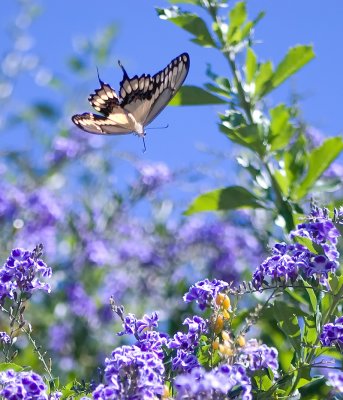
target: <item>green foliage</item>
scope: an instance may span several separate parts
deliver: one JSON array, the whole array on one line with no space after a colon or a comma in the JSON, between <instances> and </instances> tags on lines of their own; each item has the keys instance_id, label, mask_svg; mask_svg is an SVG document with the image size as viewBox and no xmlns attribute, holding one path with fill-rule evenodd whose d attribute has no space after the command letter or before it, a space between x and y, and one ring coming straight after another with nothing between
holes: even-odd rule
<instances>
[{"instance_id":1,"label":"green foliage","mask_svg":"<svg viewBox=\"0 0 343 400\"><path fill-rule=\"evenodd\" d=\"M243 187L235 186L219 189L203 194L195 199L184 214L189 215L202 211L226 211L239 208L262 208L261 204L259 203L259 199Z\"/></svg>"}]
</instances>

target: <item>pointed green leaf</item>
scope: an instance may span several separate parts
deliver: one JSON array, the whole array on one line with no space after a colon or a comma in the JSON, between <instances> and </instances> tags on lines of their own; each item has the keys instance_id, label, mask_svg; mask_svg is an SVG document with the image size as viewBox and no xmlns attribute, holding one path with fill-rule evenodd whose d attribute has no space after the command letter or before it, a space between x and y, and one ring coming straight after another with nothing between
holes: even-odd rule
<instances>
[{"instance_id":1,"label":"pointed green leaf","mask_svg":"<svg viewBox=\"0 0 343 400\"><path fill-rule=\"evenodd\" d=\"M189 32L195 36L192 40L194 42L205 47L217 47L208 29L206 24L200 17L195 14L189 13L182 13L178 11L179 10L174 8L170 9L166 9L156 8L157 13L161 19L166 19L172 22L178 26Z\"/></svg>"},{"instance_id":2,"label":"pointed green leaf","mask_svg":"<svg viewBox=\"0 0 343 400\"><path fill-rule=\"evenodd\" d=\"M326 140L322 143L322 145L316 148L310 153L308 161L308 166L307 173L305 177L298 187L294 191L293 195L293 199L298 200L304 197L313 186L320 177L337 157L343 149L343 142L342 137L334 137Z\"/></svg>"},{"instance_id":3,"label":"pointed green leaf","mask_svg":"<svg viewBox=\"0 0 343 400\"><path fill-rule=\"evenodd\" d=\"M273 76L273 88L277 87L289 77L300 69L311 60L315 57L312 45L299 45L290 49L284 59L280 63L277 67Z\"/></svg>"},{"instance_id":4,"label":"pointed green leaf","mask_svg":"<svg viewBox=\"0 0 343 400\"><path fill-rule=\"evenodd\" d=\"M267 62L263 63L260 65L256 75L255 82L255 94L257 98L261 98L264 94L267 89L266 89L271 83L271 79L273 75L273 66L270 60Z\"/></svg>"},{"instance_id":5,"label":"pointed green leaf","mask_svg":"<svg viewBox=\"0 0 343 400\"><path fill-rule=\"evenodd\" d=\"M222 99L199 87L187 85L183 85L170 102L169 105L177 106L182 105L197 105L218 104L226 104L227 102Z\"/></svg>"},{"instance_id":6,"label":"pointed green leaf","mask_svg":"<svg viewBox=\"0 0 343 400\"><path fill-rule=\"evenodd\" d=\"M268 141L271 145L270 148L272 151L282 149L289 143L290 139L294 133L294 128L290 121L290 112L288 108L283 104L282 104L270 110L271 120Z\"/></svg>"},{"instance_id":7,"label":"pointed green leaf","mask_svg":"<svg viewBox=\"0 0 343 400\"><path fill-rule=\"evenodd\" d=\"M232 44L241 40L241 33L240 28L246 20L247 19L246 4L246 3L242 1L243 2L237 2L234 6L230 12L229 17L229 29L227 35L227 40L228 44Z\"/></svg>"},{"instance_id":8,"label":"pointed green leaf","mask_svg":"<svg viewBox=\"0 0 343 400\"><path fill-rule=\"evenodd\" d=\"M255 75L257 67L257 57L251 47L248 47L247 51L245 68L246 76L246 81L248 84L251 83Z\"/></svg>"},{"instance_id":9,"label":"pointed green leaf","mask_svg":"<svg viewBox=\"0 0 343 400\"><path fill-rule=\"evenodd\" d=\"M219 211L243 208L263 208L258 198L246 189L239 186L234 186L215 190L201 195L194 200L185 212L185 215L189 215L200 212L209 211Z\"/></svg>"}]
</instances>

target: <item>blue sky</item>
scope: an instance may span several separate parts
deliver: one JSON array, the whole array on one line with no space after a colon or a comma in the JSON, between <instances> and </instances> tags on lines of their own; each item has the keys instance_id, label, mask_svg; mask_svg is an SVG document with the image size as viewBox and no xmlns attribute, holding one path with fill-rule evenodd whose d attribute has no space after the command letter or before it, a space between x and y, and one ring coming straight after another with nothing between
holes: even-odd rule
<instances>
[{"instance_id":1,"label":"blue sky","mask_svg":"<svg viewBox=\"0 0 343 400\"><path fill-rule=\"evenodd\" d=\"M227 66L217 51L200 47L189 41L190 35L172 24L157 17L154 6L163 7L169 6L167 2L156 0L141 1L137 0L116 1L104 0L93 2L60 0L52 2L39 2L43 12L34 24L31 31L35 39L35 52L39 53L44 63L63 76L66 70L65 61L73 52L73 37L82 36L92 39L107 23L117 23L118 33L113 48L112 65L101 68L101 77L117 89L122 76L117 64L118 58L124 64L129 74L154 73L165 67L170 60L185 50L191 56L191 67L186 83L200 86L208 80L205 75L206 63L210 62L215 70L225 76ZM271 0L253 0L248 3L248 12L252 18L261 10L266 11L266 15L256 29L255 38L262 42L254 48L262 60L270 59L277 63L290 47L298 43L314 45L316 58L289 82L271 94L268 101L271 106L288 99L292 88L305 97L302 106L305 120L328 135L338 135L343 131L341 94L343 86L341 41L343 36L343 1L331 0L326 7L322 1L296 0L279 1ZM141 142L134 136L108 137L109 146L121 151L129 151L144 159L163 161L173 167L192 165L206 160L207 156L197 151L196 144L202 144L215 150L230 150L230 143L217 129L217 112L223 109L217 106L199 107L168 107L150 126L170 125L168 129L149 131L147 141L148 152L143 155ZM10 20L15 16L16 4L13 0L3 0L0 18L0 31L4 31ZM90 111L86 95L81 95L71 113ZM17 88L23 92L17 94L28 100L39 97L39 91L33 93L23 84ZM84 88L84 93L90 93L98 86L95 65L93 83ZM6 50L7 43L3 40L0 44L0 55ZM65 122L71 126L70 115L65 115Z\"/></svg>"}]
</instances>

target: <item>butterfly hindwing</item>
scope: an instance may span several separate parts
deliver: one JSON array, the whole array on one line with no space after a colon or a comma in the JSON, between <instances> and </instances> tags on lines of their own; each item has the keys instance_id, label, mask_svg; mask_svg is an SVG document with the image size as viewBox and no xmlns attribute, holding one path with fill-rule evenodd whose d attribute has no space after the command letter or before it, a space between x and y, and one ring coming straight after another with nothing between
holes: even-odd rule
<instances>
[{"instance_id":1,"label":"butterfly hindwing","mask_svg":"<svg viewBox=\"0 0 343 400\"><path fill-rule=\"evenodd\" d=\"M106 84L99 79L101 85L100 89L95 90L95 92L89 96L88 100L95 110L105 115L109 115L113 110L116 106L117 108L120 104L119 99L115 91L111 87L110 85Z\"/></svg>"}]
</instances>

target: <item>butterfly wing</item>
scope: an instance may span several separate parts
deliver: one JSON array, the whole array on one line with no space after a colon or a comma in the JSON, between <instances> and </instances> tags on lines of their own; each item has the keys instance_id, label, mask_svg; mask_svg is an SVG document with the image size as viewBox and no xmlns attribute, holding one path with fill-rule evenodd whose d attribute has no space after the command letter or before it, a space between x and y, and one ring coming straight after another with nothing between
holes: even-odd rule
<instances>
[{"instance_id":1,"label":"butterfly wing","mask_svg":"<svg viewBox=\"0 0 343 400\"><path fill-rule=\"evenodd\" d=\"M116 93L111 87L111 86L102 82L99 77L99 80L101 87L89 96L88 100L95 110L101 112L104 116L91 113L78 114L73 116L72 119L76 126L90 133L99 134L115 134L120 135L132 132L132 126L126 113L121 106L119 99Z\"/></svg>"},{"instance_id":2,"label":"butterfly wing","mask_svg":"<svg viewBox=\"0 0 343 400\"><path fill-rule=\"evenodd\" d=\"M95 134L111 134L122 135L127 134L132 132L132 129L125 113L124 112L110 115L111 118L106 117L91 113L76 114L72 118L72 120L76 126L87 132Z\"/></svg>"},{"instance_id":3,"label":"butterfly wing","mask_svg":"<svg viewBox=\"0 0 343 400\"><path fill-rule=\"evenodd\" d=\"M121 106L128 112L130 112L139 123L145 126L149 124L167 105L172 98L183 83L188 73L190 62L189 57L187 53L183 53L171 61L164 70L160 71L152 77L149 75L136 76L129 78L124 68L122 67L124 74L123 80L120 84L120 90Z\"/></svg>"}]
</instances>

